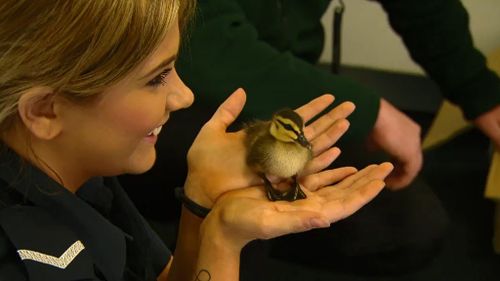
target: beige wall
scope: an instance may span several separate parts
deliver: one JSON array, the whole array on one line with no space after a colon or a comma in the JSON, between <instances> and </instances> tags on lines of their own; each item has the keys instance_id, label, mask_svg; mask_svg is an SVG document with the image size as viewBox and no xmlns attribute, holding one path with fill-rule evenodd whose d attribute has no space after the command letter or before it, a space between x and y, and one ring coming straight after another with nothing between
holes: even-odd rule
<instances>
[{"instance_id":1,"label":"beige wall","mask_svg":"<svg viewBox=\"0 0 500 281\"><path fill-rule=\"evenodd\" d=\"M386 15L378 3L365 0L344 0L346 7L343 21L342 38L342 64L404 72L417 73L422 73L420 67L412 62L402 42L389 26ZM470 15L470 24L475 44L485 55L500 46L500 0L462 0ZM323 63L331 60L331 21L333 4L322 19L326 29L326 43L324 51L321 57Z\"/></svg>"}]
</instances>

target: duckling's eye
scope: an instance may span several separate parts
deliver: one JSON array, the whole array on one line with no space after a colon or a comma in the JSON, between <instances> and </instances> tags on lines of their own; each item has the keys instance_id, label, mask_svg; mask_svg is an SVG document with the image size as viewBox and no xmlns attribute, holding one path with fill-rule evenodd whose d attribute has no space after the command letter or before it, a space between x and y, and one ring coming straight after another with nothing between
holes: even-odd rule
<instances>
[{"instance_id":1,"label":"duckling's eye","mask_svg":"<svg viewBox=\"0 0 500 281\"><path fill-rule=\"evenodd\" d=\"M146 85L150 87L156 87L163 86L167 83L166 82L165 80L168 75L172 69L170 68L168 68L164 70L159 74L147 83Z\"/></svg>"},{"instance_id":2,"label":"duckling's eye","mask_svg":"<svg viewBox=\"0 0 500 281\"><path fill-rule=\"evenodd\" d=\"M282 120L277 120L285 130L290 131L296 133L295 129L289 124L287 124L281 121Z\"/></svg>"}]
</instances>

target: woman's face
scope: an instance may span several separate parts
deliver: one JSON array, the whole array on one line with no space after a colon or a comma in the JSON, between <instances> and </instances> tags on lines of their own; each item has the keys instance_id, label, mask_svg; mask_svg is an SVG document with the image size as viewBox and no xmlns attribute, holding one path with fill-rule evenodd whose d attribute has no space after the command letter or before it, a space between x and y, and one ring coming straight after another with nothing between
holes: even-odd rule
<instances>
[{"instance_id":1,"label":"woman's face","mask_svg":"<svg viewBox=\"0 0 500 281\"><path fill-rule=\"evenodd\" d=\"M177 24L171 28L159 47L144 62L121 81L105 90L97 101L87 104L75 104L71 102L67 102L62 112L63 130L58 140L71 158L71 162L78 167L83 175L104 176L126 173L142 173L151 168L156 158L155 144L162 125L166 123L171 112L190 106L194 99L192 92L182 81L176 72L174 65L179 46L179 30Z\"/></svg>"}]
</instances>

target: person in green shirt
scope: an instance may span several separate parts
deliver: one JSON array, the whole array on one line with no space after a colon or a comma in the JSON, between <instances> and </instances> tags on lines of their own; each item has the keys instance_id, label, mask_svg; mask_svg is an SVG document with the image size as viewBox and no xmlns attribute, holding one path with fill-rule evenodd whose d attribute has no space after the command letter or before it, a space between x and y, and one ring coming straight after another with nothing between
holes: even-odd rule
<instances>
[{"instance_id":1,"label":"person in green shirt","mask_svg":"<svg viewBox=\"0 0 500 281\"><path fill-rule=\"evenodd\" d=\"M333 228L273 241L273 253L297 260L310 259L310 254L321 251L322 262L329 267L334 259L346 266L363 260L372 265L374 270L398 271L415 268L433 254L442 236L447 223L445 211L431 190L416 178L423 162L419 125L372 90L346 78L334 75L316 65L324 44L324 32L320 19L331 0L294 1L272 0L223 0L215 1L199 0L196 21L177 63L177 69L196 94L198 101L193 107L201 121L236 88L243 87L249 96L240 119L267 118L276 110L283 107L295 107L323 93L334 93L337 105L343 101L353 101L357 108L349 119L350 127L343 139L343 144L370 142L389 156L395 165L395 170L387 179L388 188L399 192L384 191L381 195L357 214L338 224ZM475 123L500 148L500 79L486 67L484 56L474 47L468 25L468 15L459 0L442 0L402 1L378 0L388 15L391 26L402 38L412 57L437 84L445 97L462 108L464 115ZM187 140L194 138L196 130L204 122L195 120L192 110L177 126L192 127L193 134L181 136ZM160 162L154 172L150 173L149 184L155 185L155 177L164 178L181 185L176 176L162 175ZM147 211L160 209L137 193L133 198ZM160 158L179 157L184 154L170 151ZM344 153L347 158L365 156ZM178 143L179 151L187 148ZM166 148L170 143L160 141ZM178 174L185 173L181 166ZM133 180L129 179L129 184L134 185Z\"/></svg>"},{"instance_id":2,"label":"person in green shirt","mask_svg":"<svg viewBox=\"0 0 500 281\"><path fill-rule=\"evenodd\" d=\"M421 152L417 125L370 89L315 67L323 47L323 30L320 19L331 0L299 1L283 1L223 0L216 3L209 1L199 1L199 14L186 49L178 64L179 71L187 76L187 81L203 101L211 104L221 100L231 91L240 86L248 91L249 99L244 114L250 118L264 118L277 108L297 105L309 97L328 92L333 93L338 101L349 100L356 104L357 109L350 119L351 125L346 138L359 140L368 136L382 149L390 154L399 165L388 184L398 189L409 184L421 166ZM500 148L500 79L486 67L484 57L474 48L468 27L467 13L459 0L395 1L380 0L380 4L387 12L392 27L402 38L412 57L437 84L446 98L460 106L467 118L474 121Z\"/></svg>"}]
</instances>

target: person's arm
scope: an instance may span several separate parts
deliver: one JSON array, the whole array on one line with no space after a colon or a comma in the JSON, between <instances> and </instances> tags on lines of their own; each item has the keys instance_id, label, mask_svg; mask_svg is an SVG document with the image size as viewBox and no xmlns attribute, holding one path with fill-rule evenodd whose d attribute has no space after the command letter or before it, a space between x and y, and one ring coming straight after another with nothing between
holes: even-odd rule
<instances>
[{"instance_id":1,"label":"person's arm","mask_svg":"<svg viewBox=\"0 0 500 281\"><path fill-rule=\"evenodd\" d=\"M390 0L378 0L388 15L391 26L402 38L412 57L438 85L444 96L452 102L459 105L468 119L475 119L482 114L493 109L500 104L500 78L487 68L484 56L475 48L469 28L469 20L467 12L460 0L423 0L419 1L407 0L394 1Z\"/></svg>"},{"instance_id":2,"label":"person's arm","mask_svg":"<svg viewBox=\"0 0 500 281\"><path fill-rule=\"evenodd\" d=\"M193 214L182 206L181 216L179 226L178 236L176 244L176 249L174 253L175 258L174 258L168 271L168 280L193 280L192 276L198 259L199 249L199 228L203 220Z\"/></svg>"},{"instance_id":3,"label":"person's arm","mask_svg":"<svg viewBox=\"0 0 500 281\"><path fill-rule=\"evenodd\" d=\"M159 281L165 281L196 280L200 281L217 280L238 280L239 274L239 261L241 249L231 247L220 234L220 232L216 229L208 231L205 235L200 235L200 229L203 219L196 216L183 207L181 214L178 237L176 244L175 257L171 260L157 279ZM211 278L216 277L216 279Z\"/></svg>"},{"instance_id":4,"label":"person's arm","mask_svg":"<svg viewBox=\"0 0 500 281\"><path fill-rule=\"evenodd\" d=\"M242 114L244 118L269 118L275 110L285 107L296 107L324 93L331 93L337 98L336 102L351 101L356 105L357 111L350 116L351 126L347 137L362 140L371 129L376 119L379 106L379 97L364 87L347 79L330 74L327 70L323 70L312 64L293 55L291 51L280 51L267 42L248 18L237 0L222 0L218 1L199 1L199 12L195 19L195 25L189 33L189 37L177 63L177 68L180 74L197 95L197 101L210 104L219 104L225 98L225 94L241 86L248 92L248 102ZM301 44L309 44L311 40L303 40Z\"/></svg>"}]
</instances>

